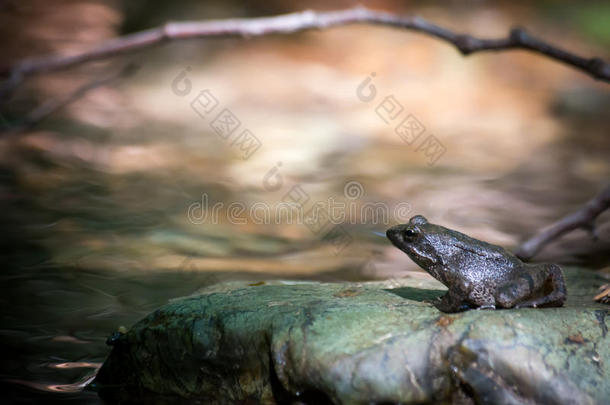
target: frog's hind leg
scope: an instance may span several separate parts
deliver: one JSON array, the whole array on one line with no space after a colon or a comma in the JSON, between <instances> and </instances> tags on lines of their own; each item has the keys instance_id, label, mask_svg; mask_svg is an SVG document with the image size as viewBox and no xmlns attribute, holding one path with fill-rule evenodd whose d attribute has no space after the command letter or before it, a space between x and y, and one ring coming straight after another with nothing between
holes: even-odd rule
<instances>
[{"instance_id":1,"label":"frog's hind leg","mask_svg":"<svg viewBox=\"0 0 610 405\"><path fill-rule=\"evenodd\" d=\"M556 264L539 264L541 265L531 266L529 270L525 270L514 280L501 286L496 294L496 302L504 308L523 307L556 306L562 306L566 296L566 291L565 284L561 270Z\"/></svg>"},{"instance_id":2,"label":"frog's hind leg","mask_svg":"<svg viewBox=\"0 0 610 405\"><path fill-rule=\"evenodd\" d=\"M567 297L567 291L561 268L554 264L545 264L547 276L541 289L542 291L542 295L537 297L517 304L516 308L525 307L561 307L564 303Z\"/></svg>"}]
</instances>

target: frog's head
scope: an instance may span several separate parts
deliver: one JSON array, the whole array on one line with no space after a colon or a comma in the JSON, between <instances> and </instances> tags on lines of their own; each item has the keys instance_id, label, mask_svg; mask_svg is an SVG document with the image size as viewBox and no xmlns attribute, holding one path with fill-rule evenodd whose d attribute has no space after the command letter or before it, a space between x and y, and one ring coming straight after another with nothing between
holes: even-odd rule
<instances>
[{"instance_id":1,"label":"frog's head","mask_svg":"<svg viewBox=\"0 0 610 405\"><path fill-rule=\"evenodd\" d=\"M438 232L435 228L440 227L428 223L427 219L420 214L411 218L407 224L403 224L397 225L387 230L386 235L391 242L398 248L407 254L413 261L426 270L431 266L440 262L440 256L437 248L438 244L435 236Z\"/></svg>"}]
</instances>

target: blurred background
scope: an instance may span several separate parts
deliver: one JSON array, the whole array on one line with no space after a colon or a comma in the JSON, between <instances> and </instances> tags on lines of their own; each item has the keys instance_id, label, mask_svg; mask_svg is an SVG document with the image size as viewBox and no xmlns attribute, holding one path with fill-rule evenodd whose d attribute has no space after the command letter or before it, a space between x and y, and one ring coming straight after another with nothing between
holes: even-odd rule
<instances>
[{"instance_id":1,"label":"blurred background","mask_svg":"<svg viewBox=\"0 0 610 405\"><path fill-rule=\"evenodd\" d=\"M291 35L170 42L144 51L29 78L0 108L0 126L7 130L36 108L132 64L138 66L137 74L93 90L24 132L0 137L0 209L2 264L0 340L9 353L0 369L3 391L13 400L96 402L96 394L80 391L108 353L105 338L121 325L128 326L171 298L191 294L210 284L226 280L294 279L342 282L406 277L429 278L403 254L376 233L420 213L433 222L512 249L541 228L576 209L600 191L610 179L609 85L547 58L522 51L460 55L451 45L421 34L377 26L356 25ZM264 16L308 9L331 10L359 5L404 14L417 14L443 27L485 38L503 37L515 24L548 41L583 56L610 57L610 4L606 2L410 1L238 2L202 1L0 0L2 65L38 55L76 53L111 38L151 28L168 21ZM579 229L546 247L535 259L584 266L607 273L610 260L610 214L599 217L599 241ZM297 201L305 216L315 207L332 202L346 208L343 221L308 222L277 211L278 204ZM222 127L227 114L238 126Z\"/></svg>"}]
</instances>

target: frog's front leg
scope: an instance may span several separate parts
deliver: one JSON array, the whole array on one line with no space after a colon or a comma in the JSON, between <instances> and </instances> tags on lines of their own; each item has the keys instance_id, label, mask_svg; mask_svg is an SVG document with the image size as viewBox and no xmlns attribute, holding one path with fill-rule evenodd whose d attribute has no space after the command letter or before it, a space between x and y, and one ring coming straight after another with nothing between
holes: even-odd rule
<instances>
[{"instance_id":1,"label":"frog's front leg","mask_svg":"<svg viewBox=\"0 0 610 405\"><path fill-rule=\"evenodd\" d=\"M469 307L462 297L464 296L458 291L450 289L447 293L434 303L434 306L438 309L443 312L450 313L463 311Z\"/></svg>"},{"instance_id":2,"label":"frog's front leg","mask_svg":"<svg viewBox=\"0 0 610 405\"><path fill-rule=\"evenodd\" d=\"M496 293L496 303L505 308L522 307L562 306L566 298L567 294L564 279L561 269L556 264L541 264L534 266L529 266L519 273L516 279L501 286Z\"/></svg>"}]
</instances>

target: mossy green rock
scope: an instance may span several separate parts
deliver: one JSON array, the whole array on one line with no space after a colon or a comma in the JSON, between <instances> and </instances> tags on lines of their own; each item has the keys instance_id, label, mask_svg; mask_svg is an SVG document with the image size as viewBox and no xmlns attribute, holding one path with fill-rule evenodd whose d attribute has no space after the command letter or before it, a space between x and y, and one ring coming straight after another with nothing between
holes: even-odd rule
<instances>
[{"instance_id":1,"label":"mossy green rock","mask_svg":"<svg viewBox=\"0 0 610 405\"><path fill-rule=\"evenodd\" d=\"M275 282L252 285L237 283L219 285L196 296L175 300L141 320L125 334L115 334L112 352L94 381L101 395L116 400L153 395L158 399L162 397L196 399L204 403L360 403L455 403L508 404L535 403L562 404L607 404L610 399L610 338L606 321L610 308L590 300L602 280L592 273L576 269L566 269L569 299L564 308L500 310L473 310L457 314L444 314L423 300L442 295L441 284L404 279L397 283L368 283L334 284Z\"/></svg>"}]
</instances>

